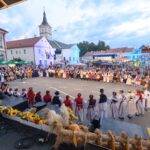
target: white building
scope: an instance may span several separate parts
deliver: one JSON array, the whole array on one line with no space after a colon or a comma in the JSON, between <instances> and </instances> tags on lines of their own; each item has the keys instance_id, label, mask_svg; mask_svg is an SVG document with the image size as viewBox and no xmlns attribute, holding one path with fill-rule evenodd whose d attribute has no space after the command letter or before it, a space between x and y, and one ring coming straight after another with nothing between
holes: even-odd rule
<instances>
[{"instance_id":1,"label":"white building","mask_svg":"<svg viewBox=\"0 0 150 150\"><path fill-rule=\"evenodd\" d=\"M19 40L11 41L6 42L7 50L7 61L12 60L16 58L19 58L23 60L29 61L36 65L43 65L41 66L46 67L52 64L53 64L54 58L54 52L48 41L47 41L45 37L35 37L33 38L23 39Z\"/></svg>"},{"instance_id":2,"label":"white building","mask_svg":"<svg viewBox=\"0 0 150 150\"><path fill-rule=\"evenodd\" d=\"M39 30L40 36L45 36L46 38L50 44L52 48L55 53L55 58L54 63L58 63L71 64L78 64L79 62L79 54L80 50L76 44L67 44L54 40L52 40L52 28L48 23L46 16L46 14L44 11L43 15L43 19L42 24L39 26Z\"/></svg>"},{"instance_id":3,"label":"white building","mask_svg":"<svg viewBox=\"0 0 150 150\"><path fill-rule=\"evenodd\" d=\"M6 30L0 28L0 60L6 60L6 56L5 49L6 48L5 41L5 34L8 33Z\"/></svg>"}]
</instances>

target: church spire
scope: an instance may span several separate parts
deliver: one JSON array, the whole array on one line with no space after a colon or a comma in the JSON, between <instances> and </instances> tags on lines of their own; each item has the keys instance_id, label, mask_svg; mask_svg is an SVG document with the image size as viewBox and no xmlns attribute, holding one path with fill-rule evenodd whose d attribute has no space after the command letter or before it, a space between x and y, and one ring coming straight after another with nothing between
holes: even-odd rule
<instances>
[{"instance_id":1,"label":"church spire","mask_svg":"<svg viewBox=\"0 0 150 150\"><path fill-rule=\"evenodd\" d=\"M47 21L45 10L44 10L43 14L43 18L42 25L49 25Z\"/></svg>"},{"instance_id":2,"label":"church spire","mask_svg":"<svg viewBox=\"0 0 150 150\"><path fill-rule=\"evenodd\" d=\"M46 37L47 40L51 40L52 38L52 28L48 23L46 16L45 9L43 12L43 20L41 24L42 25L39 25L40 36L42 36Z\"/></svg>"}]
</instances>

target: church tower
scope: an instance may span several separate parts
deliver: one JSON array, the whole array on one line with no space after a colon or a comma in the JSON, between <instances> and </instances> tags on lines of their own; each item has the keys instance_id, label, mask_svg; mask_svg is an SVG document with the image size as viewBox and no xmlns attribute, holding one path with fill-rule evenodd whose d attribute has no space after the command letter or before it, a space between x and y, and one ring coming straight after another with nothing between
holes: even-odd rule
<instances>
[{"instance_id":1,"label":"church tower","mask_svg":"<svg viewBox=\"0 0 150 150\"><path fill-rule=\"evenodd\" d=\"M48 40L52 40L52 27L48 24L45 11L43 13L43 20L41 24L40 26L39 24L39 28L40 36L46 36L44 37Z\"/></svg>"}]
</instances>

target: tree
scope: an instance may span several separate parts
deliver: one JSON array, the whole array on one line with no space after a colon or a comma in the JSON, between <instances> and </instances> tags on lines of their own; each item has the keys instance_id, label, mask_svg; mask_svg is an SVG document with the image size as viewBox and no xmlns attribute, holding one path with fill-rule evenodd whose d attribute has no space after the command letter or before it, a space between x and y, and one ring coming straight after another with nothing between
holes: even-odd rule
<instances>
[{"instance_id":1,"label":"tree","mask_svg":"<svg viewBox=\"0 0 150 150\"><path fill-rule=\"evenodd\" d=\"M103 41L101 41L99 40L97 44L93 43L94 42L89 43L88 41L84 41L77 44L80 50L80 56L82 56L86 53L92 51L99 51L106 50L110 49L110 46L109 45L105 45L107 44Z\"/></svg>"}]
</instances>

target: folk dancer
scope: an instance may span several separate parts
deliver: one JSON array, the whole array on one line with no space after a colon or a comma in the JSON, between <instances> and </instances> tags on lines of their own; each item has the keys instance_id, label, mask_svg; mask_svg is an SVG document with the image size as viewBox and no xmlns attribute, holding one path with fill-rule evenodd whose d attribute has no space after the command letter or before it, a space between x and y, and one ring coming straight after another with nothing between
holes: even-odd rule
<instances>
[{"instance_id":1,"label":"folk dancer","mask_svg":"<svg viewBox=\"0 0 150 150\"><path fill-rule=\"evenodd\" d=\"M107 97L104 93L104 89L100 89L100 93L99 106L100 120L100 125L102 125L102 121L105 116L106 119L107 115Z\"/></svg>"},{"instance_id":2,"label":"folk dancer","mask_svg":"<svg viewBox=\"0 0 150 150\"><path fill-rule=\"evenodd\" d=\"M110 105L112 113L112 116L114 119L118 118L118 102L117 93L116 92L112 92L111 105Z\"/></svg>"},{"instance_id":3,"label":"folk dancer","mask_svg":"<svg viewBox=\"0 0 150 150\"><path fill-rule=\"evenodd\" d=\"M132 83L132 78L130 74L127 76L127 80L126 83L127 85L131 85Z\"/></svg>"},{"instance_id":4,"label":"folk dancer","mask_svg":"<svg viewBox=\"0 0 150 150\"><path fill-rule=\"evenodd\" d=\"M96 98L95 100L93 95L89 95L88 105L87 114L87 119L91 122L94 118L96 110L95 111L96 105Z\"/></svg>"},{"instance_id":5,"label":"folk dancer","mask_svg":"<svg viewBox=\"0 0 150 150\"><path fill-rule=\"evenodd\" d=\"M61 107L62 103L62 97L61 99L59 91L56 91L55 94L54 98L53 96L52 104L57 106L60 107Z\"/></svg>"},{"instance_id":6,"label":"folk dancer","mask_svg":"<svg viewBox=\"0 0 150 150\"><path fill-rule=\"evenodd\" d=\"M149 107L150 109L150 91L148 91L147 87L144 91L145 105L145 109L146 111Z\"/></svg>"},{"instance_id":7,"label":"folk dancer","mask_svg":"<svg viewBox=\"0 0 150 150\"><path fill-rule=\"evenodd\" d=\"M135 98L135 94L129 90L127 94L127 106L128 118L131 119L136 113L136 109Z\"/></svg>"},{"instance_id":8,"label":"folk dancer","mask_svg":"<svg viewBox=\"0 0 150 150\"><path fill-rule=\"evenodd\" d=\"M141 92L142 91L137 90L136 97L136 105L137 113L136 114L137 116L145 114L144 113L144 109L143 96Z\"/></svg>"},{"instance_id":9,"label":"folk dancer","mask_svg":"<svg viewBox=\"0 0 150 150\"><path fill-rule=\"evenodd\" d=\"M83 98L81 97L81 93L78 93L77 98L75 98L76 107L75 112L75 113L79 119L80 122L83 122L83 116L84 118L83 113Z\"/></svg>"},{"instance_id":10,"label":"folk dancer","mask_svg":"<svg viewBox=\"0 0 150 150\"><path fill-rule=\"evenodd\" d=\"M51 103L52 97L50 94L50 91L46 91L46 93L43 98L44 102L47 103Z\"/></svg>"},{"instance_id":11,"label":"folk dancer","mask_svg":"<svg viewBox=\"0 0 150 150\"><path fill-rule=\"evenodd\" d=\"M72 110L72 101L70 99L69 95L67 95L65 100L64 101L65 106L71 108Z\"/></svg>"},{"instance_id":12,"label":"folk dancer","mask_svg":"<svg viewBox=\"0 0 150 150\"><path fill-rule=\"evenodd\" d=\"M41 93L40 91L36 93L35 98L35 99L36 104L38 102L42 102L42 98Z\"/></svg>"},{"instance_id":13,"label":"folk dancer","mask_svg":"<svg viewBox=\"0 0 150 150\"><path fill-rule=\"evenodd\" d=\"M127 112L126 111L127 107L126 98L123 90L120 90L120 99L119 112L119 119L124 120L126 116Z\"/></svg>"},{"instance_id":14,"label":"folk dancer","mask_svg":"<svg viewBox=\"0 0 150 150\"><path fill-rule=\"evenodd\" d=\"M102 76L103 76L103 82L107 82L107 72L104 72Z\"/></svg>"},{"instance_id":15,"label":"folk dancer","mask_svg":"<svg viewBox=\"0 0 150 150\"><path fill-rule=\"evenodd\" d=\"M32 107L34 103L35 94L32 88L33 87L30 87L27 93L28 101L28 102L29 107Z\"/></svg>"}]
</instances>

